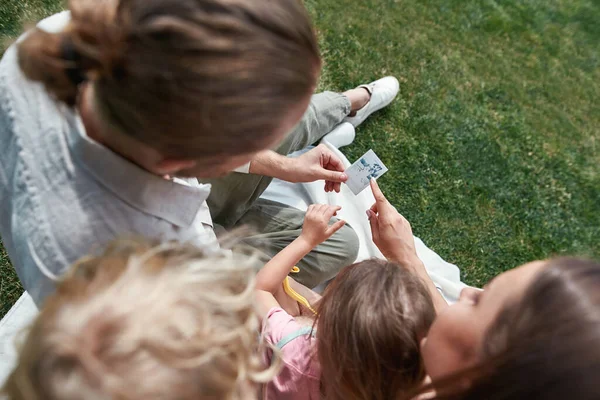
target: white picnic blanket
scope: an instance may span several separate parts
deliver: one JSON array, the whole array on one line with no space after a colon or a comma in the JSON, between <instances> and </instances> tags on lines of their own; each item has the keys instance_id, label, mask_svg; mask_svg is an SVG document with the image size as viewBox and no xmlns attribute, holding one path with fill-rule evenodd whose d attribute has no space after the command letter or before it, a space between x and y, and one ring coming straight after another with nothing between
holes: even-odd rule
<instances>
[{"instance_id":1,"label":"white picnic blanket","mask_svg":"<svg viewBox=\"0 0 600 400\"><path fill-rule=\"evenodd\" d=\"M16 353L15 344L19 333L23 331L35 317L38 313L38 310L32 299L26 291L18 300L0 322L0 387L3 386L4 382L12 370L16 362Z\"/></svg>"}]
</instances>

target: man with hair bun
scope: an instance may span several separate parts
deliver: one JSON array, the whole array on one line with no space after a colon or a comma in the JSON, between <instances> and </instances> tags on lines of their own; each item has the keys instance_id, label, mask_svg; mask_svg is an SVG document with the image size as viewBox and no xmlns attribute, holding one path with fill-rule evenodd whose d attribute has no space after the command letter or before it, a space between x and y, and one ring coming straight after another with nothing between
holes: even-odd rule
<instances>
[{"instance_id":1,"label":"man with hair bun","mask_svg":"<svg viewBox=\"0 0 600 400\"><path fill-rule=\"evenodd\" d=\"M321 62L315 35L303 4L296 0L70 0L69 12L50 17L8 49L0 62L0 203L0 235L23 285L39 306L72 262L118 236L135 234L161 240L189 241L217 251L213 220L227 228L247 222L270 239L262 249L268 256L276 253L298 235L304 212L284 205L257 199L273 177L294 182L326 180L326 189L335 192L346 178L340 161L322 145L295 160L285 156L316 141L344 120L356 125L392 100L399 89L395 78L388 78L340 94L328 92L311 97L319 75ZM358 245L355 232L347 225L302 261L299 280L311 287L334 275L343 266L354 261ZM211 180L240 168L244 172L217 181ZM209 198L211 187L198 182L198 178L212 182L215 193Z\"/></svg>"}]
</instances>

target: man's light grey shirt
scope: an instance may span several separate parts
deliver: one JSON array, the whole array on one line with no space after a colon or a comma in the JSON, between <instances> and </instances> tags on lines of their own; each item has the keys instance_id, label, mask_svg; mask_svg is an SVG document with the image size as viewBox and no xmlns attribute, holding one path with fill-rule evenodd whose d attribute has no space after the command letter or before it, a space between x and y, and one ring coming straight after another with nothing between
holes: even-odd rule
<instances>
[{"instance_id":1,"label":"man's light grey shirt","mask_svg":"<svg viewBox=\"0 0 600 400\"><path fill-rule=\"evenodd\" d=\"M16 49L13 45L6 52L0 63L0 236L22 283L38 305L54 290L55 283L74 261L92 251L100 249L118 236L142 235L153 239L188 241L210 248L218 248L206 202L211 186L198 184L197 180L171 181L151 174L87 137L77 114L49 97L41 85L27 80L19 69Z\"/></svg>"}]
</instances>

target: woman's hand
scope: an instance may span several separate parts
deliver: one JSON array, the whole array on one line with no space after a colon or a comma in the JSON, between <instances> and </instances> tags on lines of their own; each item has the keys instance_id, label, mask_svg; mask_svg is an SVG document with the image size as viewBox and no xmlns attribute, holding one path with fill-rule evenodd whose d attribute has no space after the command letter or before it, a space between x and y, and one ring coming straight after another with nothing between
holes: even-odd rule
<instances>
[{"instance_id":1,"label":"woman's hand","mask_svg":"<svg viewBox=\"0 0 600 400\"><path fill-rule=\"evenodd\" d=\"M409 223L384 196L375 179L371 179L371 188L375 197L375 204L367 211L367 215L371 224L371 232L373 235L373 240L379 249L387 259L396 262L416 275L420 277L432 298L436 312L439 312L448 306L446 302L427 273L425 266L417 254L415 246L415 238L412 233L412 229Z\"/></svg>"},{"instance_id":2,"label":"woman's hand","mask_svg":"<svg viewBox=\"0 0 600 400\"><path fill-rule=\"evenodd\" d=\"M391 260L399 262L404 265L412 265L418 258L416 252L414 238L410 224L389 202L381 191L375 179L371 179L371 186L376 202L367 212L374 242L385 257Z\"/></svg>"},{"instance_id":3,"label":"woman's hand","mask_svg":"<svg viewBox=\"0 0 600 400\"><path fill-rule=\"evenodd\" d=\"M314 247L330 238L331 236L345 225L345 221L341 220L334 223L333 225L329 225L329 222L333 216L337 215L337 213L341 208L340 206L336 206L319 204L312 204L308 209L306 213L300 238L306 241L310 246Z\"/></svg>"},{"instance_id":4,"label":"woman's hand","mask_svg":"<svg viewBox=\"0 0 600 400\"><path fill-rule=\"evenodd\" d=\"M417 255L414 238L410 224L388 201L383 194L374 179L371 179L371 186L376 202L367 212L374 242L386 258L399 264L413 273L420 277L432 297L435 309L438 313L448 305L437 289L427 272L424 265Z\"/></svg>"}]
</instances>

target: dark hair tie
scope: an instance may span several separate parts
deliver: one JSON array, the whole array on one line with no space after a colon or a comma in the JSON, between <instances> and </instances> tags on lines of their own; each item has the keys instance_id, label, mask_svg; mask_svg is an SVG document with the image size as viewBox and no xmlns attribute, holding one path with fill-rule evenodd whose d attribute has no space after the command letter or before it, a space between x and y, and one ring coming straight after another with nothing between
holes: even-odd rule
<instances>
[{"instance_id":1,"label":"dark hair tie","mask_svg":"<svg viewBox=\"0 0 600 400\"><path fill-rule=\"evenodd\" d=\"M70 62L71 66L67 67L65 70L66 75L73 84L77 86L86 81L87 81L87 77L85 73L80 66L82 58L80 53L76 49L71 38L65 38L62 43L61 47L62 57L65 60Z\"/></svg>"}]
</instances>

